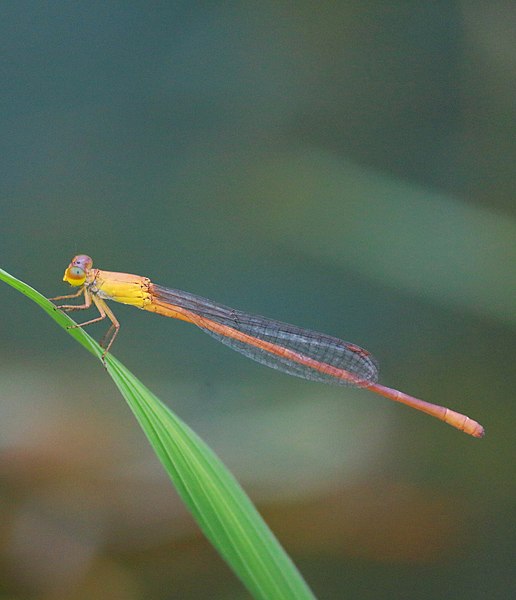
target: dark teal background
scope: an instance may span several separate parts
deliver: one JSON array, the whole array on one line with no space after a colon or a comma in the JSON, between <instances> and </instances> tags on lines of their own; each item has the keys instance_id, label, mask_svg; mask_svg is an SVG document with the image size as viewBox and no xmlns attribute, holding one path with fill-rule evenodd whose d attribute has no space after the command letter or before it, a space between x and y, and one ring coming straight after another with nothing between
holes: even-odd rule
<instances>
[{"instance_id":1,"label":"dark teal background","mask_svg":"<svg viewBox=\"0 0 516 600\"><path fill-rule=\"evenodd\" d=\"M89 253L98 268L130 272L240 308L338 336L371 350L381 363L381 382L470 415L487 427L486 439L474 440L430 418L360 390L319 385L292 379L242 358L188 325L113 304L122 328L113 352L202 436L234 471L320 599L355 598L502 599L514 596L515 503L514 468L516 181L514 5L503 3L272 2L5 2L0 7L1 72L0 149L0 266L50 296L68 293L61 276L73 254ZM0 285L0 597L13 598L235 599L249 597L184 511L142 435L102 368L25 298ZM89 331L99 339L105 328L99 324Z\"/></svg>"}]
</instances>

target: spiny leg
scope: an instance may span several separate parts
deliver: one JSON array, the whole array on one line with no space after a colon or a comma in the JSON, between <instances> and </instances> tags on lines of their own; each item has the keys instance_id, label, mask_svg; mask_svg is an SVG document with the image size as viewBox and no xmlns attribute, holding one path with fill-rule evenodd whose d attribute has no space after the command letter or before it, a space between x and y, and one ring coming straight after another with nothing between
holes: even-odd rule
<instances>
[{"instance_id":1,"label":"spiny leg","mask_svg":"<svg viewBox=\"0 0 516 600\"><path fill-rule=\"evenodd\" d=\"M79 324L75 324L68 327L69 329L74 328L81 328L101 321L108 317L112 322L112 324L105 336L104 336L100 345L102 346L104 341L109 335L112 329L115 328L115 332L111 336L108 346L104 351L101 358L105 365L105 356L115 337L119 327L119 324L112 312L103 300L86 292L85 295L87 295L91 304L92 300L99 311L100 315L93 319Z\"/></svg>"},{"instance_id":2,"label":"spiny leg","mask_svg":"<svg viewBox=\"0 0 516 600\"><path fill-rule=\"evenodd\" d=\"M98 317L94 318L82 323L77 323L73 325L68 326L69 329L74 328L84 327L91 324L101 321L105 319L107 315L104 309L105 303L101 302L94 296L85 290L84 292L85 296L85 305L76 305L57 307L68 311L73 310L82 310L91 307L92 299L98 309L100 314Z\"/></svg>"},{"instance_id":3,"label":"spiny leg","mask_svg":"<svg viewBox=\"0 0 516 600\"><path fill-rule=\"evenodd\" d=\"M116 329L114 324L111 324L109 328L103 336L99 343L102 348L106 348L107 345L109 345L109 341L113 335L116 335L115 332Z\"/></svg>"},{"instance_id":4,"label":"spiny leg","mask_svg":"<svg viewBox=\"0 0 516 600\"><path fill-rule=\"evenodd\" d=\"M53 298L49 298L49 300L55 300L73 298L79 297L80 295L84 294L84 298L85 300L84 304L76 305L58 305L54 308L69 312L77 310L85 310L91 307L92 300L91 299L91 294L87 291L85 286L82 286L76 294L55 297Z\"/></svg>"},{"instance_id":5,"label":"spiny leg","mask_svg":"<svg viewBox=\"0 0 516 600\"><path fill-rule=\"evenodd\" d=\"M104 300L94 295L92 298L103 318L108 317L112 324L102 339L100 345L105 348L102 357L103 363L107 353L108 353L117 335L120 328L120 325L114 314Z\"/></svg>"},{"instance_id":6,"label":"spiny leg","mask_svg":"<svg viewBox=\"0 0 516 600\"><path fill-rule=\"evenodd\" d=\"M84 293L85 287L86 286L82 286L75 294L56 296L58 297L47 298L51 301L57 300L74 298L78 297L82 294Z\"/></svg>"},{"instance_id":7,"label":"spiny leg","mask_svg":"<svg viewBox=\"0 0 516 600\"><path fill-rule=\"evenodd\" d=\"M103 320L107 317L111 321L111 325L102 338L100 344L104 350L102 354L102 362L105 362L104 359L109 350L113 344L120 328L120 324L110 308L103 299L94 295L88 294L98 310L100 314L100 316L80 324L74 325L71 327L83 327Z\"/></svg>"},{"instance_id":8,"label":"spiny leg","mask_svg":"<svg viewBox=\"0 0 516 600\"><path fill-rule=\"evenodd\" d=\"M66 305L56 306L56 309L61 309L67 311L84 310L90 308L93 301L99 312L99 316L82 323L78 323L68 326L68 329L81 328L101 321L108 317L112 324L102 339L100 345L105 348L102 357L103 363L106 355L112 345L120 327L120 325L113 313L104 300L91 293L83 286L76 294L54 298L54 299L69 298L77 297L84 293L85 301L83 305Z\"/></svg>"}]
</instances>

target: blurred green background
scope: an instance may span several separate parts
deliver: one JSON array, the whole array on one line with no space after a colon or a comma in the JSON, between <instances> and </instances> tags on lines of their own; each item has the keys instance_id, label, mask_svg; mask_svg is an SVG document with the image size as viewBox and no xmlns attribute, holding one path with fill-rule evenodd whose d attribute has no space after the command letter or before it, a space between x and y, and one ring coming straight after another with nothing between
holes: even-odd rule
<instances>
[{"instance_id":1,"label":"blurred green background","mask_svg":"<svg viewBox=\"0 0 516 600\"><path fill-rule=\"evenodd\" d=\"M243 484L320 599L514 598L515 505L514 366L516 222L515 45L516 6L510 2L127 2L2 2L0 4L2 80L0 123L0 265L49 296L68 293L61 275L74 253L89 253L99 268L130 272L243 309L339 336L371 350L381 362L381 382L468 414L486 426L487 438L477 441L435 420L363 391L296 381L245 359L188 325L116 305L122 329L113 352L213 447ZM249 595L201 536L103 369L35 307L2 283L0 293L0 599L247 599ZM89 331L99 339L105 328L101 325Z\"/></svg>"}]
</instances>

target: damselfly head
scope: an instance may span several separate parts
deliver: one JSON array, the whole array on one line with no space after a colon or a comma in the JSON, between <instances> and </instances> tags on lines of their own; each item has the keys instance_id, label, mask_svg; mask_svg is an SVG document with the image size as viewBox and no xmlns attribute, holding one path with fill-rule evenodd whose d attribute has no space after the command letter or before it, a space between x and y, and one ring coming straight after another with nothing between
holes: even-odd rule
<instances>
[{"instance_id":1,"label":"damselfly head","mask_svg":"<svg viewBox=\"0 0 516 600\"><path fill-rule=\"evenodd\" d=\"M74 257L64 273L63 280L75 287L82 286L86 279L88 271L92 268L93 263L91 258L86 255L78 255Z\"/></svg>"}]
</instances>

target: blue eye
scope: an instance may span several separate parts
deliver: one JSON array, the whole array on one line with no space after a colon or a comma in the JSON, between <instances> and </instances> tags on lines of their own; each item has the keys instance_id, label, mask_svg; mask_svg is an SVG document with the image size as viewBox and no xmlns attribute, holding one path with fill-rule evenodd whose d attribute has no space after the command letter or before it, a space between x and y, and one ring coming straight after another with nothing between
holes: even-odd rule
<instances>
[{"instance_id":1,"label":"blue eye","mask_svg":"<svg viewBox=\"0 0 516 600\"><path fill-rule=\"evenodd\" d=\"M78 267L72 267L70 270L70 275L71 275L75 277L80 278L84 276L84 270Z\"/></svg>"}]
</instances>

